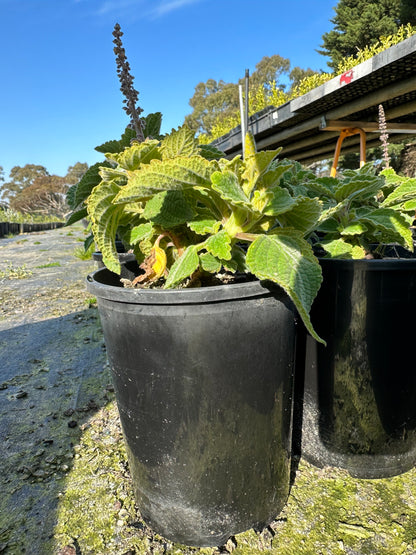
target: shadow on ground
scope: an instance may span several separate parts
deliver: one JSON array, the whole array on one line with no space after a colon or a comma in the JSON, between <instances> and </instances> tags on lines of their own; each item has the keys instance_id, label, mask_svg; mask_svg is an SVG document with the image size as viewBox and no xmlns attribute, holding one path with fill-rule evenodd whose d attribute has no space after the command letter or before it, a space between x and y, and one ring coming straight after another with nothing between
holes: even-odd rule
<instances>
[{"instance_id":1,"label":"shadow on ground","mask_svg":"<svg viewBox=\"0 0 416 555\"><path fill-rule=\"evenodd\" d=\"M63 491L65 477L73 465L76 446L79 442L83 428L91 415L109 402L112 390L96 308L86 310L60 317L14 327L0 332L0 358L1 362L0 387L0 439L2 447L2 456L0 460L0 473L3 482L0 500L0 553L20 554L24 553L41 554L44 547L53 535L56 522L56 511L59 498Z\"/></svg>"}]
</instances>

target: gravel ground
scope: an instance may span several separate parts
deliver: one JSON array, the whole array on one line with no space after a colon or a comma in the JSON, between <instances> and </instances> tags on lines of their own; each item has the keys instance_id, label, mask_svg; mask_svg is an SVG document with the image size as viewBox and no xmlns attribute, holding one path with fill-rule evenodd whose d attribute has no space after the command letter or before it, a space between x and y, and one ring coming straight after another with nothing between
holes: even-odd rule
<instances>
[{"instance_id":1,"label":"gravel ground","mask_svg":"<svg viewBox=\"0 0 416 555\"><path fill-rule=\"evenodd\" d=\"M379 480L360 480L351 478L348 473L333 468L317 469L302 460L297 460L291 492L285 509L268 528L262 531L250 530L231 539L223 547L199 549L173 544L151 531L140 518L134 505L129 474L97 310L84 287L85 275L94 269L93 262L77 259L73 254L85 237L81 225L39 233L27 234L0 240L0 443L2 450L0 465L0 554L52 555L217 554L252 555L264 553L279 555L416 555L416 469L394 478Z\"/></svg>"}]
</instances>

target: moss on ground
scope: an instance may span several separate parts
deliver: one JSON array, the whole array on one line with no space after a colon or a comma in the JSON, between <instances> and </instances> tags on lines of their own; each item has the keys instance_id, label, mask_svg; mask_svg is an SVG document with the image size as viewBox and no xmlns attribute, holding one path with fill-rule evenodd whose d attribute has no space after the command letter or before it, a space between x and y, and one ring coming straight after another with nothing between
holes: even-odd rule
<instances>
[{"instance_id":1,"label":"moss on ground","mask_svg":"<svg viewBox=\"0 0 416 555\"><path fill-rule=\"evenodd\" d=\"M346 472L331 468L318 470L301 459L286 507L272 524L262 532L250 530L233 538L225 547L198 549L170 543L151 531L136 512L116 405L112 401L90 420L77 448L74 466L66 478L65 488L59 501L58 522L55 532L55 552L59 553L62 547L76 544L83 555L121 555L127 553L142 555L161 553L165 555L198 553L202 554L231 553L235 555L254 555L264 553L275 555L355 554L366 555L412 555L416 549L416 470L393 478L378 480L360 480L353 478Z\"/></svg>"}]
</instances>

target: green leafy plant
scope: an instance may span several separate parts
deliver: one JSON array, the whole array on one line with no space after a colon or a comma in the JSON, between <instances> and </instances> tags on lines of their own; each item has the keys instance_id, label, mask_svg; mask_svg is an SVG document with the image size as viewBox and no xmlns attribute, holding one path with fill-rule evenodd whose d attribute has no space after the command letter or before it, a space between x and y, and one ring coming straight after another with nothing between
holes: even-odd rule
<instances>
[{"instance_id":1,"label":"green leafy plant","mask_svg":"<svg viewBox=\"0 0 416 555\"><path fill-rule=\"evenodd\" d=\"M305 170L297 163L284 177L284 185L294 196L319 198L323 208L314 233L316 242L324 251L324 256L336 258L363 258L370 255L376 245L375 256L381 256L385 246L392 243L401 245L412 252L414 248L411 227L415 218L416 200L416 179L398 176L392 168L385 169L377 175L371 166L367 165L359 170L346 170L337 178L328 177L316 178L313 173Z\"/></svg>"},{"instance_id":2,"label":"green leafy plant","mask_svg":"<svg viewBox=\"0 0 416 555\"><path fill-rule=\"evenodd\" d=\"M217 275L222 272L250 274L279 284L290 296L310 333L319 340L309 319L309 310L322 281L320 266L306 238L316 226L321 214L321 201L305 196L294 196L279 184L282 175L291 167L290 163L275 160L280 150L256 152L253 138L248 135L244 160L239 155L230 161L220 157L222 153L207 145L200 145L189 128L183 127L159 141L150 139L133 144L121 153L106 153L107 157L115 166L100 168L101 182L93 189L86 203L95 240L102 253L105 265L116 274L121 272L115 244L116 233L133 248L142 271L133 281L131 285L150 286L155 284L167 288L191 286L208 276Z\"/></svg>"}]
</instances>

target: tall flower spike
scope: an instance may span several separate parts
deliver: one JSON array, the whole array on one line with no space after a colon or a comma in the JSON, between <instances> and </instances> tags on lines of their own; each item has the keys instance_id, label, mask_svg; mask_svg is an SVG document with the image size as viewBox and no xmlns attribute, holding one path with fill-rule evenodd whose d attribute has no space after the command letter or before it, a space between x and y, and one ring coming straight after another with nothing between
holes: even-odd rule
<instances>
[{"instance_id":1,"label":"tall flower spike","mask_svg":"<svg viewBox=\"0 0 416 555\"><path fill-rule=\"evenodd\" d=\"M381 103L378 108L379 116L379 120L380 140L382 144L384 167L388 169L390 158L388 152L388 138L389 136L387 132L386 119L384 109Z\"/></svg>"},{"instance_id":2,"label":"tall flower spike","mask_svg":"<svg viewBox=\"0 0 416 555\"><path fill-rule=\"evenodd\" d=\"M137 139L140 142L144 141L144 136L140 116L143 109L136 105L138 98L138 92L133 85L134 78L131 74L130 66L125 53L121 38L123 34L120 26L117 22L114 27L113 36L115 37L113 41L115 45L114 52L116 56L117 72L121 85L120 89L125 97L124 104L127 104L123 108L131 119L131 122L135 130Z\"/></svg>"}]
</instances>

